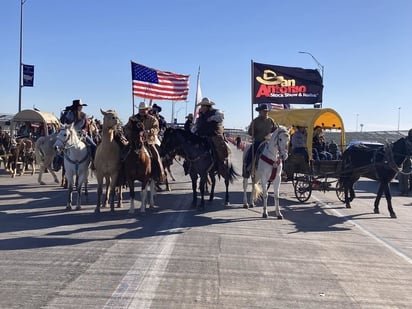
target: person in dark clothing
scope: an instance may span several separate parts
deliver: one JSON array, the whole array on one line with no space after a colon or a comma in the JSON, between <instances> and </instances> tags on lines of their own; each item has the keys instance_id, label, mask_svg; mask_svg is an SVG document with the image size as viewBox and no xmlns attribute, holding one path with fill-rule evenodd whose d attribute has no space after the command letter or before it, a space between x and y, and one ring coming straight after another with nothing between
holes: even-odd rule
<instances>
[{"instance_id":1,"label":"person in dark clothing","mask_svg":"<svg viewBox=\"0 0 412 309\"><path fill-rule=\"evenodd\" d=\"M224 131L223 124L224 114L219 110L212 107L216 104L207 98L203 98L201 102L197 105L200 105L199 116L193 128L193 132L198 135L207 138L213 150L213 154L215 155L215 159L217 160L218 168L223 167L229 155L229 149L226 144L224 137Z\"/></svg>"},{"instance_id":2,"label":"person in dark clothing","mask_svg":"<svg viewBox=\"0 0 412 309\"><path fill-rule=\"evenodd\" d=\"M191 113L186 116L186 120L184 126L184 130L190 132L191 132L192 129L194 124L193 119L194 118L192 113Z\"/></svg>"}]
</instances>

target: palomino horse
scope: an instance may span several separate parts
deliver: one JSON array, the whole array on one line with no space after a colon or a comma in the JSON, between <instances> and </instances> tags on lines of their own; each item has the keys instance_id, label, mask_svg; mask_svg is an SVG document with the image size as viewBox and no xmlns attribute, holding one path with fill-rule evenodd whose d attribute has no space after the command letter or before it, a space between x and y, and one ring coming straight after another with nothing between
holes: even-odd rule
<instances>
[{"instance_id":1,"label":"palomino horse","mask_svg":"<svg viewBox=\"0 0 412 309\"><path fill-rule=\"evenodd\" d=\"M66 125L58 132L54 146L56 150L63 149L65 174L68 184L68 196L66 210L72 210L72 195L74 184L74 176L76 176L76 185L77 197L76 210L81 210L81 196L83 184L87 181L88 173L88 169L90 162L90 154L86 145L78 136L77 133L72 124L70 125ZM85 193L87 199L87 190Z\"/></svg>"},{"instance_id":2,"label":"palomino horse","mask_svg":"<svg viewBox=\"0 0 412 309\"><path fill-rule=\"evenodd\" d=\"M135 188L134 184L135 180L141 181L141 203L140 212L143 213L145 212L147 196L147 188L150 183L150 207L154 207L154 201L155 185L151 178L152 164L150 155L144 144L144 125L140 122L135 122L129 119L129 121L124 128L125 135L129 142L127 155L126 155L122 166L123 168L123 175L129 188L130 196L130 206L129 213L134 213Z\"/></svg>"},{"instance_id":3,"label":"palomino horse","mask_svg":"<svg viewBox=\"0 0 412 309\"><path fill-rule=\"evenodd\" d=\"M54 145L57 139L57 133L53 134L39 137L35 144L36 163L39 165L38 183L42 185L47 184L42 180L42 176L46 168L52 175L55 183L60 183L52 165L55 157L57 153Z\"/></svg>"},{"instance_id":4,"label":"palomino horse","mask_svg":"<svg viewBox=\"0 0 412 309\"><path fill-rule=\"evenodd\" d=\"M351 208L350 202L355 198L355 193L353 187L360 177L366 177L379 182L379 186L376 198L374 204L374 213L379 213L379 202L384 192L391 218L397 218L392 206L390 187L389 183L395 176L399 172L403 172L401 167L405 159L412 155L412 140L407 137L403 137L392 143L377 149L373 149L363 145L353 145L346 149L342 157L342 167L340 181L344 190L346 208Z\"/></svg>"},{"instance_id":5,"label":"palomino horse","mask_svg":"<svg viewBox=\"0 0 412 309\"><path fill-rule=\"evenodd\" d=\"M101 142L97 147L94 161L94 165L96 170L95 173L98 184L97 195L97 204L95 209L95 213L100 213L100 207L106 207L110 197L110 206L112 213L114 210L114 200L119 173L121 169L120 152L120 147L114 139L115 131L120 122L117 113L113 110L108 110L106 111L100 110L103 116L103 121L102 138ZM103 182L104 178L106 183L106 192L103 206L101 201L103 189ZM121 207L121 194L119 191L119 202L118 207Z\"/></svg>"},{"instance_id":6,"label":"palomino horse","mask_svg":"<svg viewBox=\"0 0 412 309\"><path fill-rule=\"evenodd\" d=\"M275 207L276 215L278 219L283 219L279 206L279 193L281 181L281 174L283 165L283 161L287 159L288 155L288 149L290 138L288 131L284 126L279 126L272 134L270 139L266 144L260 156L255 158L257 160L257 167L254 175L251 175L252 179L252 192L250 198L250 204L247 203L247 195L248 177L244 177L243 181L244 197L244 208L255 206L255 202L262 194L263 198L263 212L262 217L267 219L268 215L267 209L268 191L271 182L273 182ZM248 150L245 150L243 156L244 168L246 164L245 162ZM244 170L243 175L245 176L246 174ZM256 161L252 163L255 164Z\"/></svg>"}]
</instances>

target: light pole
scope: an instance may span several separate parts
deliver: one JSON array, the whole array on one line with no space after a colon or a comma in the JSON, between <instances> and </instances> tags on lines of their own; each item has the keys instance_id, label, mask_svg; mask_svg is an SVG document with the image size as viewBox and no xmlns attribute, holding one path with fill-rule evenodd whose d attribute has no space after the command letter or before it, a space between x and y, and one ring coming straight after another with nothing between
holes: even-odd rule
<instances>
[{"instance_id":1,"label":"light pole","mask_svg":"<svg viewBox=\"0 0 412 309\"><path fill-rule=\"evenodd\" d=\"M21 110L21 101L22 83L21 85L22 79L22 59L23 39L23 7L24 3L28 0L21 0L20 20L20 50L19 69L19 93L18 112L22 111Z\"/></svg>"},{"instance_id":2,"label":"light pole","mask_svg":"<svg viewBox=\"0 0 412 309\"><path fill-rule=\"evenodd\" d=\"M359 114L356 114L356 132L358 132L358 124Z\"/></svg>"},{"instance_id":3,"label":"light pole","mask_svg":"<svg viewBox=\"0 0 412 309\"><path fill-rule=\"evenodd\" d=\"M323 86L324 74L324 66L309 52L303 51L299 51L299 53L304 54L306 54L312 57L312 58L316 63L318 66L318 70L320 70L322 86ZM322 108L322 103L320 103L320 108Z\"/></svg>"},{"instance_id":4,"label":"light pole","mask_svg":"<svg viewBox=\"0 0 412 309\"><path fill-rule=\"evenodd\" d=\"M398 107L398 133L400 130L400 113L401 107Z\"/></svg>"}]
</instances>

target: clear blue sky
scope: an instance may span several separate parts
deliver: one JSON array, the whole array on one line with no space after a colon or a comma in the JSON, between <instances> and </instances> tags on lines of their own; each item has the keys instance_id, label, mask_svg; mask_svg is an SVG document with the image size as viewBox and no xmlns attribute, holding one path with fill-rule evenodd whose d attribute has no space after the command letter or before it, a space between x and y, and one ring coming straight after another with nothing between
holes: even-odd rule
<instances>
[{"instance_id":1,"label":"clear blue sky","mask_svg":"<svg viewBox=\"0 0 412 309\"><path fill-rule=\"evenodd\" d=\"M411 79L412 59L412 0L284 1L184 0L165 1L105 0L26 0L24 7L23 44L23 63L35 65L35 88L22 88L22 109L37 108L57 114L74 99L79 98L89 105L84 110L89 114L101 119L100 109L116 109L124 121L132 114L130 60L161 70L191 75L188 102L177 102L175 111L179 122L183 122L186 111L192 113L195 99L197 70L200 65L201 93L217 103L217 107L225 112L225 127L245 128L251 120L251 60L269 64L317 69L315 61L308 55L297 51L311 52L325 68L323 106L333 108L342 116L347 131L359 130L362 123L364 131L379 130L397 130L399 121L401 130L412 128ZM1 40L0 75L0 112L13 113L18 112L20 0L0 0L0 36ZM171 101L155 102L163 107L165 119L171 121ZM137 106L141 99L135 98Z\"/></svg>"}]
</instances>

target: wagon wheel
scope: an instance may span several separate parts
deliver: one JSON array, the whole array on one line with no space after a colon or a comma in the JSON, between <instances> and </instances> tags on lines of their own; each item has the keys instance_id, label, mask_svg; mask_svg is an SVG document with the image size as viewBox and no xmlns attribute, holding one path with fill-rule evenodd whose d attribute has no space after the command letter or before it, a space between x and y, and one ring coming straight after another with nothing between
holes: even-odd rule
<instances>
[{"instance_id":1,"label":"wagon wheel","mask_svg":"<svg viewBox=\"0 0 412 309\"><path fill-rule=\"evenodd\" d=\"M340 181L337 181L336 184L336 194L338 198L341 202L345 203L345 200L344 189Z\"/></svg>"},{"instance_id":2,"label":"wagon wheel","mask_svg":"<svg viewBox=\"0 0 412 309\"><path fill-rule=\"evenodd\" d=\"M310 198L312 191L312 183L309 176L300 174L295 177L294 178L294 190L296 198L301 202L305 202Z\"/></svg>"}]
</instances>

